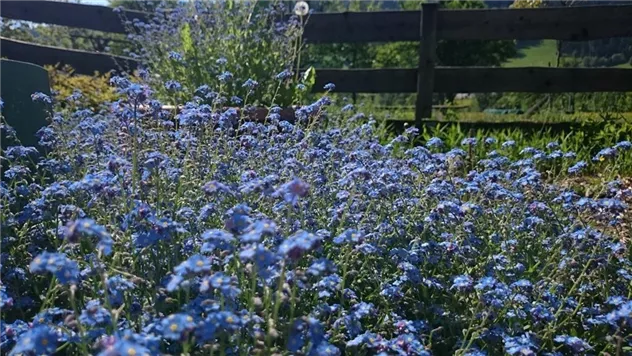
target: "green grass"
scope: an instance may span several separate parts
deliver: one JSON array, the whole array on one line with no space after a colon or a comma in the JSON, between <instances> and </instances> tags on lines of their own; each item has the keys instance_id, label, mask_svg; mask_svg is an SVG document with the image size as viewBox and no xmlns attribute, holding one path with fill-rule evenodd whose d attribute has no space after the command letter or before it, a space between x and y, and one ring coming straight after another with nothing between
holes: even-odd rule
<instances>
[{"instance_id":1,"label":"green grass","mask_svg":"<svg viewBox=\"0 0 632 356\"><path fill-rule=\"evenodd\" d=\"M543 40L537 45L523 48L518 51L518 56L509 60L502 65L505 67L522 67L531 66L544 67L555 66L556 60L556 40Z\"/></svg>"},{"instance_id":2,"label":"green grass","mask_svg":"<svg viewBox=\"0 0 632 356\"><path fill-rule=\"evenodd\" d=\"M542 112L534 115L527 119L524 115L509 114L507 115L492 114L480 112L467 113L457 114L458 120L468 122L489 122L493 123L498 122L525 122L523 121L542 123L570 123L577 122L598 121L608 119L615 119L632 122L632 112L622 113L612 113L606 116L595 112L578 112L574 114L570 114L555 112Z\"/></svg>"},{"instance_id":3,"label":"green grass","mask_svg":"<svg viewBox=\"0 0 632 356\"><path fill-rule=\"evenodd\" d=\"M522 115L497 115L480 112L470 112L466 110L444 115L437 111L433 112L433 120L444 121L456 121L476 123L481 122L499 123L516 122L559 123L566 123L599 120L604 119L600 113L580 112L573 114L567 114L559 112L548 112L544 111L527 118ZM542 40L531 46L521 48L518 52L518 56L504 63L502 67L526 67L530 66L541 67L554 66L556 61L556 40ZM370 104L358 104L358 110L372 115L379 120L414 121L415 112L413 108L389 109L378 108ZM611 117L632 123L632 112L612 113ZM454 103L458 105L473 105L473 99L465 99ZM629 62L615 66L617 68L632 69Z\"/></svg>"},{"instance_id":4,"label":"green grass","mask_svg":"<svg viewBox=\"0 0 632 356\"><path fill-rule=\"evenodd\" d=\"M620 64L613 67L615 68L632 69L632 65L629 63L624 63Z\"/></svg>"},{"instance_id":5,"label":"green grass","mask_svg":"<svg viewBox=\"0 0 632 356\"><path fill-rule=\"evenodd\" d=\"M530 66L541 67L554 67L556 62L556 40L541 40L538 44L520 49L517 57L509 59L508 61L503 64L503 67L526 67ZM628 62L613 66L615 68L632 69L632 67Z\"/></svg>"},{"instance_id":6,"label":"green grass","mask_svg":"<svg viewBox=\"0 0 632 356\"><path fill-rule=\"evenodd\" d=\"M536 114L527 119L523 115L509 114L505 115L484 113L485 112L458 112L452 115L442 115L435 110L432 119L440 121L479 122L497 123L520 122L553 123L567 123L593 121L598 121L606 119L614 119L621 120L632 123L632 112L620 113L613 113L606 117L599 113L593 112L579 112L574 114L570 114L555 112L544 112ZM409 121L414 121L414 111L409 109L389 110L365 110L360 106L359 111L370 113L378 120Z\"/></svg>"}]
</instances>

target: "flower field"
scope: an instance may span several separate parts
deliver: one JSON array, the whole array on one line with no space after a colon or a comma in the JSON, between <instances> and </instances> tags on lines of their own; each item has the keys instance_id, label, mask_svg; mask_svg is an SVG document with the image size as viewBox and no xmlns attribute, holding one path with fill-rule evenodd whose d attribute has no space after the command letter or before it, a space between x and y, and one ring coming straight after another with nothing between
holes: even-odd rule
<instances>
[{"instance_id":1,"label":"flower field","mask_svg":"<svg viewBox=\"0 0 632 356\"><path fill-rule=\"evenodd\" d=\"M631 161L632 144L625 140L599 150L586 161L552 141L544 147L519 147L515 141L472 136L451 147L438 137L426 139L413 127L389 141L379 134L378 123L349 104L335 102L328 94L336 88L329 83L323 96L298 108L293 122L280 120L280 106L271 105L269 116L263 122L247 121L248 97L259 89L256 77L241 82L223 70L218 88L200 87L188 96L176 78L164 80L159 90L147 81L118 77L110 79L121 98L96 110L79 106L80 92L59 100L36 92L32 99L51 104L50 125L39 130L40 147L24 147L14 139L2 153L3 179L0 190L2 224L1 351L9 355L330 355L628 355L632 353L632 253L630 249L632 188L618 174L622 163ZM585 172L598 172L601 179L591 194L575 191L560 181L580 177ZM164 110L157 92L168 91L183 101L181 111ZM232 107L223 106L232 94L221 86L243 89L246 99ZM295 75L289 70L269 74L275 81L265 87L281 87ZM10 141L15 132L3 121L2 129ZM56 100L65 101L64 110L56 111Z\"/></svg>"},{"instance_id":2,"label":"flower field","mask_svg":"<svg viewBox=\"0 0 632 356\"><path fill-rule=\"evenodd\" d=\"M412 146L416 128L386 144L379 144L372 121L327 128L327 96L298 110L294 125L271 114L269 123L241 122L235 110L218 111L192 100L176 117L178 130L145 86L114 78L125 98L100 114L80 109L68 115L55 115L50 125L39 132L45 155L30 147L11 146L3 153L9 164L2 187L2 268L3 352L38 354L55 352L116 354L201 353L230 354L282 353L335 354L529 354L626 353L630 351L632 268L625 237L631 230L624 222L631 190L609 181L598 199L586 198L547 182L547 162L573 153L559 151L553 143L548 150L522 149L520 160L512 161L504 155L514 148L511 141L465 139L460 147L443 147L440 139L431 139L423 146ZM615 163L618 157L631 154L629 141L602 150L594 160ZM473 149L485 149L487 158L473 161ZM577 173L588 164L578 161L568 172ZM51 100L43 95L34 95L34 100Z\"/></svg>"}]
</instances>

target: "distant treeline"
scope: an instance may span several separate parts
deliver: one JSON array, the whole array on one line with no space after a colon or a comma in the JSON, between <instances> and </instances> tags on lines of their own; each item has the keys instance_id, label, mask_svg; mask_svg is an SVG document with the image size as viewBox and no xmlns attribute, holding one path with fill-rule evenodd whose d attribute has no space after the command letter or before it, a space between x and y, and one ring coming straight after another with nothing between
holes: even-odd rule
<instances>
[{"instance_id":1,"label":"distant treeline","mask_svg":"<svg viewBox=\"0 0 632 356\"><path fill-rule=\"evenodd\" d=\"M600 67L613 66L626 63L632 64L632 38L611 38L602 40L579 42L564 42L562 46L562 54L576 58L580 60L579 64L586 67Z\"/></svg>"}]
</instances>

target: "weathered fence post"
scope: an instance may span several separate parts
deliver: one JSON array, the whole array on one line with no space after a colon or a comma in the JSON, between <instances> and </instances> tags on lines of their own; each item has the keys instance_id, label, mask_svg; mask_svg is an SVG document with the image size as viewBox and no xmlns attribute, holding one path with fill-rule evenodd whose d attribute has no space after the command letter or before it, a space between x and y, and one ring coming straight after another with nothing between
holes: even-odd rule
<instances>
[{"instance_id":1,"label":"weathered fence post","mask_svg":"<svg viewBox=\"0 0 632 356\"><path fill-rule=\"evenodd\" d=\"M419 62L418 67L417 88L416 109L415 118L417 127L421 127L421 120L425 118L430 118L432 113L432 97L434 86L434 69L436 62L436 39L438 3L434 1L422 3L420 31Z\"/></svg>"},{"instance_id":2,"label":"weathered fence post","mask_svg":"<svg viewBox=\"0 0 632 356\"><path fill-rule=\"evenodd\" d=\"M0 62L0 69L2 73L0 77L0 89L4 102L4 106L1 111L7 123L17 131L17 137L24 146L37 146L39 141L36 135L37 131L48 124L47 119L50 106L41 102L33 102L30 95L38 91L50 96L49 74L44 68L30 63L3 59ZM0 141L2 149L16 143L7 139L3 130Z\"/></svg>"}]
</instances>

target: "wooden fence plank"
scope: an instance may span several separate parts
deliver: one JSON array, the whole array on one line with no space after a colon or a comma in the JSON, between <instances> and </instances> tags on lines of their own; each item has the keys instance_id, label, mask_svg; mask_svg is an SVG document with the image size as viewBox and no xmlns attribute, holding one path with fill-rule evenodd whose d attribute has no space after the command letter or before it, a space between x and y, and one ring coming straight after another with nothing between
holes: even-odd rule
<instances>
[{"instance_id":1,"label":"wooden fence plank","mask_svg":"<svg viewBox=\"0 0 632 356\"><path fill-rule=\"evenodd\" d=\"M419 27L420 11L381 11L379 12L357 12L325 13L311 14L305 26L303 36L308 43L386 42L403 41L419 41Z\"/></svg>"},{"instance_id":2,"label":"wooden fence plank","mask_svg":"<svg viewBox=\"0 0 632 356\"><path fill-rule=\"evenodd\" d=\"M91 75L96 71L103 73L116 69L127 70L132 70L136 68L138 63L131 58L77 50L73 50L56 47L37 45L27 42L0 37L0 49L2 56L10 59L42 65L67 64L73 67L76 73Z\"/></svg>"},{"instance_id":3,"label":"wooden fence plank","mask_svg":"<svg viewBox=\"0 0 632 356\"><path fill-rule=\"evenodd\" d=\"M554 68L536 67L514 68L460 67L435 67L434 92L591 92L614 91L632 91L632 70L619 68ZM50 64L69 64L80 74L92 74L96 71L107 72L113 69L133 70L139 64L131 58L31 44L27 42L8 39L2 37L0 41L2 56L12 59L43 65ZM415 93L417 89L417 69L317 69L315 89L318 90L330 82L336 84L336 92L381 93Z\"/></svg>"},{"instance_id":4,"label":"wooden fence plank","mask_svg":"<svg viewBox=\"0 0 632 356\"><path fill-rule=\"evenodd\" d=\"M599 5L597 6L557 7L534 9L492 9L448 10L439 12L439 38L454 40L503 40L516 39L520 40L553 39L579 41L613 37L632 37L632 5Z\"/></svg>"},{"instance_id":5,"label":"wooden fence plank","mask_svg":"<svg viewBox=\"0 0 632 356\"><path fill-rule=\"evenodd\" d=\"M421 120L425 118L430 118L432 114L432 102L434 86L434 70L436 62L436 55L437 21L438 3L423 3L422 8L420 31L420 39L418 68L417 75L417 92L415 118L417 126L421 127Z\"/></svg>"},{"instance_id":6,"label":"wooden fence plank","mask_svg":"<svg viewBox=\"0 0 632 356\"><path fill-rule=\"evenodd\" d=\"M534 39L587 40L614 37L632 37L632 5L599 5L575 7L556 7L536 9L490 9L438 10L438 39L458 40L473 39L485 40ZM309 43L376 42L419 41L419 11L386 11L384 12L351 12L311 15L305 28L304 36Z\"/></svg>"},{"instance_id":7,"label":"wooden fence plank","mask_svg":"<svg viewBox=\"0 0 632 356\"><path fill-rule=\"evenodd\" d=\"M614 37L632 37L632 5L597 5L590 6L531 9L490 9L440 10L438 14L438 39L543 39L584 40ZM415 41L419 40L419 11L382 11L380 12L353 12L314 14L310 16L305 28L304 37L312 43L376 42ZM117 33L125 33L125 27L121 22L121 16L130 20L136 18L147 22L148 13L126 10L121 14L116 14L111 7L47 1L3 1L1 16L7 18Z\"/></svg>"},{"instance_id":8,"label":"wooden fence plank","mask_svg":"<svg viewBox=\"0 0 632 356\"><path fill-rule=\"evenodd\" d=\"M335 92L346 93L416 93L417 69L396 69L316 69L316 80L313 89L316 92L322 91L323 86L329 83L334 83L336 86Z\"/></svg>"},{"instance_id":9,"label":"wooden fence plank","mask_svg":"<svg viewBox=\"0 0 632 356\"><path fill-rule=\"evenodd\" d=\"M469 67L435 67L434 92L466 93L491 92L538 92L542 93L569 92L632 92L632 70L617 68L557 68L535 67L513 68ZM336 92L381 93L415 93L417 89L416 81L417 69L317 69L315 90L320 91L323 85L330 82L336 84Z\"/></svg>"},{"instance_id":10,"label":"wooden fence plank","mask_svg":"<svg viewBox=\"0 0 632 356\"><path fill-rule=\"evenodd\" d=\"M148 14L142 12L126 10L121 13L114 12L113 8L105 6L87 5L72 3L49 1L2 1L1 16L5 18L72 27L115 33L126 33L124 24L120 21L123 19L132 20L136 18L143 21L147 21Z\"/></svg>"},{"instance_id":11,"label":"wooden fence plank","mask_svg":"<svg viewBox=\"0 0 632 356\"><path fill-rule=\"evenodd\" d=\"M548 93L571 92L632 92L632 70L620 68L554 68L538 67L504 68L450 67L436 68L435 91L455 93L462 92L527 92Z\"/></svg>"}]
</instances>

